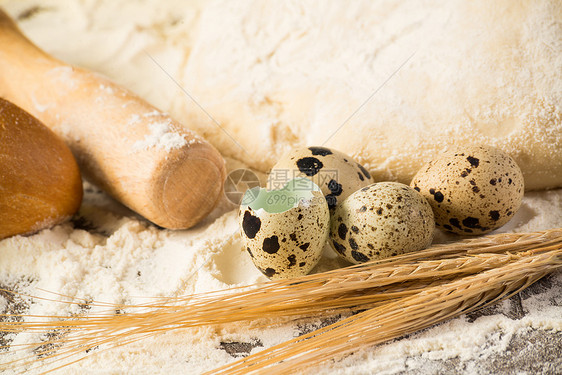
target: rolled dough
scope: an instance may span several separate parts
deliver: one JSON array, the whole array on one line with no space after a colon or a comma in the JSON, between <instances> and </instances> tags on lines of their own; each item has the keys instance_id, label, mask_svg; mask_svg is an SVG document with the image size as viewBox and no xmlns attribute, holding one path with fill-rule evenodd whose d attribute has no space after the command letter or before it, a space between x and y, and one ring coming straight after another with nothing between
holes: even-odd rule
<instances>
[{"instance_id":1,"label":"rolled dough","mask_svg":"<svg viewBox=\"0 0 562 375\"><path fill-rule=\"evenodd\" d=\"M516 1L435 1L401 0L370 2L263 1L258 3L218 1L206 5L192 31L193 44L179 73L180 83L207 112L181 95L174 100L172 112L180 115L179 120L195 128L225 155L242 160L258 170L267 171L286 150L297 145L326 145L352 155L372 172L376 181L395 180L407 183L422 165L451 145L481 143L499 147L514 157L522 169L528 190L562 186L562 21L562 2L556 0Z\"/></svg>"}]
</instances>

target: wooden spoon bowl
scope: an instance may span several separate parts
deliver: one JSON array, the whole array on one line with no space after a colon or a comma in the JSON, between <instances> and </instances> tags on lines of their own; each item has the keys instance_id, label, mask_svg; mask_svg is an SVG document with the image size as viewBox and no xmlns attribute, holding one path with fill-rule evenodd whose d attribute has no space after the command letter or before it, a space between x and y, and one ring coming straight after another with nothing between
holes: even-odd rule
<instances>
[{"instance_id":1,"label":"wooden spoon bowl","mask_svg":"<svg viewBox=\"0 0 562 375\"><path fill-rule=\"evenodd\" d=\"M35 118L12 103L0 98L0 239L19 234L29 234L53 226L66 220L76 213L80 206L83 194L81 176L76 162L70 150L62 140Z\"/></svg>"}]
</instances>

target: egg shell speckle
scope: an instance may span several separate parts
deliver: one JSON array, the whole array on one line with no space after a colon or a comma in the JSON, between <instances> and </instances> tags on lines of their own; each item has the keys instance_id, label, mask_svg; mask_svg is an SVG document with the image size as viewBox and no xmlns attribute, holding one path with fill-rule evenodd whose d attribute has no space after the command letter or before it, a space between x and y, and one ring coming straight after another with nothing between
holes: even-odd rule
<instances>
[{"instance_id":1,"label":"egg shell speckle","mask_svg":"<svg viewBox=\"0 0 562 375\"><path fill-rule=\"evenodd\" d=\"M301 276L309 273L319 260L328 237L330 214L322 192L314 191L312 200L299 202L298 206L280 213L269 213L263 209L253 210L247 206L240 206L239 217L241 229L241 235L245 248L248 252L255 266L266 276L271 279L283 279Z\"/></svg>"},{"instance_id":2,"label":"egg shell speckle","mask_svg":"<svg viewBox=\"0 0 562 375\"><path fill-rule=\"evenodd\" d=\"M435 215L437 226L447 231L467 235L475 235L487 233L507 223L519 209L524 193L524 180L520 169L513 159L506 153L496 148L489 146L478 145L461 147L446 153L430 162L420 169L411 182L411 186L427 198L431 205Z\"/></svg>"},{"instance_id":3,"label":"egg shell speckle","mask_svg":"<svg viewBox=\"0 0 562 375\"><path fill-rule=\"evenodd\" d=\"M373 179L369 172L360 164L355 161L349 156L336 150L325 147L309 147L294 149L282 156L270 173L268 180L268 189L278 188L285 184L287 179L291 179L295 177L303 177L311 179L319 187L326 198L329 208L333 211L338 204L342 202L350 195L361 188L374 183Z\"/></svg>"},{"instance_id":4,"label":"egg shell speckle","mask_svg":"<svg viewBox=\"0 0 562 375\"><path fill-rule=\"evenodd\" d=\"M331 224L330 237L332 246L340 256L353 263L361 263L371 260L384 258L423 249L431 244L435 227L433 214L430 206L425 198L407 185L393 182L382 182L367 186L349 196L343 203L336 208Z\"/></svg>"}]
</instances>

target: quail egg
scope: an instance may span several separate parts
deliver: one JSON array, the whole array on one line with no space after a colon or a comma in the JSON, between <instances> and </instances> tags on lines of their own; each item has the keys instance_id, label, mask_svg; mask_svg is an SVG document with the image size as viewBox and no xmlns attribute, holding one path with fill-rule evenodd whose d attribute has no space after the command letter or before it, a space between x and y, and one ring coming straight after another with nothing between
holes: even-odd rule
<instances>
[{"instance_id":1,"label":"quail egg","mask_svg":"<svg viewBox=\"0 0 562 375\"><path fill-rule=\"evenodd\" d=\"M303 177L308 178L318 185L324 194L330 210L334 210L338 203L343 202L349 195L363 187L373 183L373 179L369 172L360 164L355 161L349 156L336 150L324 147L295 148L285 154L272 169L268 178L268 189L277 188L289 179L296 177Z\"/></svg>"},{"instance_id":2,"label":"quail egg","mask_svg":"<svg viewBox=\"0 0 562 375\"><path fill-rule=\"evenodd\" d=\"M264 188L256 187L247 191L243 199L239 212L239 219L242 241L254 264L264 275L271 279L285 279L305 275L309 273L319 260L328 237L330 216L327 203L319 187L310 180L305 178L297 178L289 181L281 190L268 190Z\"/></svg>"},{"instance_id":3,"label":"quail egg","mask_svg":"<svg viewBox=\"0 0 562 375\"><path fill-rule=\"evenodd\" d=\"M478 145L462 147L439 156L421 168L411 182L411 186L422 194L430 203L434 212L437 226L451 232L462 234L475 235L489 232L507 223L519 209L524 193L524 182L522 172L516 163L508 154L497 148L489 146Z\"/></svg>"},{"instance_id":4,"label":"quail egg","mask_svg":"<svg viewBox=\"0 0 562 375\"><path fill-rule=\"evenodd\" d=\"M429 204L422 195L406 185L394 182L383 182L373 184L363 188L349 196L346 200L337 207L332 218L330 233L331 243L338 254L352 263L360 263L419 250L423 249L431 244L435 227L433 213Z\"/></svg>"}]
</instances>

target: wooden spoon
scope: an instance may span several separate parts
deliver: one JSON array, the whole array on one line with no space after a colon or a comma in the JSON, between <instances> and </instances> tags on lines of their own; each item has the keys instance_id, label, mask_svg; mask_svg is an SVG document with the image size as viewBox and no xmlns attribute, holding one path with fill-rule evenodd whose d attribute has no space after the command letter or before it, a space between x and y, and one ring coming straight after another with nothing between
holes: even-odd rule
<instances>
[{"instance_id":1,"label":"wooden spoon","mask_svg":"<svg viewBox=\"0 0 562 375\"><path fill-rule=\"evenodd\" d=\"M64 142L50 130L29 114L11 103L0 98L0 239L14 235L31 233L57 224L69 218L79 209L82 197L82 182L78 166L71 152Z\"/></svg>"},{"instance_id":2,"label":"wooden spoon","mask_svg":"<svg viewBox=\"0 0 562 375\"><path fill-rule=\"evenodd\" d=\"M23 36L11 19L0 10L0 95L16 104L36 117L64 139L76 157L86 178L106 191L116 199L154 223L166 228L177 229L189 228L206 216L215 206L221 194L225 175L224 160L215 148L168 116L131 93L97 74L62 63L39 49Z\"/></svg>"}]
</instances>

